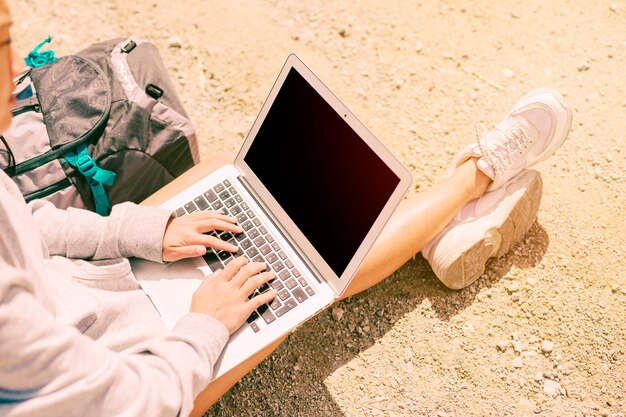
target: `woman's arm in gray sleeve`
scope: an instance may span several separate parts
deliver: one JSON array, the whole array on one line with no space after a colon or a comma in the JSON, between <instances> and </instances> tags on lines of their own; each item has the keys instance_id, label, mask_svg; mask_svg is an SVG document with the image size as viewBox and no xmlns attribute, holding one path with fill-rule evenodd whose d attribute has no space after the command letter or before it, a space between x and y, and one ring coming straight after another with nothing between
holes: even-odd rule
<instances>
[{"instance_id":1,"label":"woman's arm in gray sleeve","mask_svg":"<svg viewBox=\"0 0 626 417\"><path fill-rule=\"evenodd\" d=\"M228 332L223 325L209 316L196 313L191 313L183 317L168 336L152 341L133 351L112 352L67 324L59 322L33 296L24 276L26 271L7 266L0 259L0 388L0 415L25 416L129 416L187 416L192 410L195 397L206 387L212 374L213 367L228 339Z\"/></svg>"},{"instance_id":2,"label":"woman's arm in gray sleeve","mask_svg":"<svg viewBox=\"0 0 626 417\"><path fill-rule=\"evenodd\" d=\"M34 200L28 204L31 210L37 226L45 241L51 255L58 255L70 258L89 259L105 259L134 256L158 262L162 262L162 246L165 227L172 214L169 210L159 208L140 206L133 203L124 203L113 206L111 215L104 217L87 210L71 208L65 210L56 208L53 204L44 200Z\"/></svg>"}]
</instances>

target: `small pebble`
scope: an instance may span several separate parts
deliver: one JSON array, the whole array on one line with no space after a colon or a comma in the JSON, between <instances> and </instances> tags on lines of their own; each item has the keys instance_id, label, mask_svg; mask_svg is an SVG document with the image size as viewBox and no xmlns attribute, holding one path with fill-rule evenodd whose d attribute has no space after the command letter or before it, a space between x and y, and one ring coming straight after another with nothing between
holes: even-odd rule
<instances>
[{"instance_id":1,"label":"small pebble","mask_svg":"<svg viewBox=\"0 0 626 417\"><path fill-rule=\"evenodd\" d=\"M171 48L181 48L182 46L182 42L181 38L177 37L170 37L168 40L168 46Z\"/></svg>"},{"instance_id":2,"label":"small pebble","mask_svg":"<svg viewBox=\"0 0 626 417\"><path fill-rule=\"evenodd\" d=\"M541 351L545 353L550 353L553 351L554 347L554 343L550 341L546 340L544 342L543 340L541 347Z\"/></svg>"},{"instance_id":3,"label":"small pebble","mask_svg":"<svg viewBox=\"0 0 626 417\"><path fill-rule=\"evenodd\" d=\"M515 357L512 362L512 366L515 368L522 368L523 366L522 358L520 357Z\"/></svg>"},{"instance_id":4,"label":"small pebble","mask_svg":"<svg viewBox=\"0 0 626 417\"><path fill-rule=\"evenodd\" d=\"M555 397L558 395L561 385L557 382L549 379L545 379L547 380L544 380L544 384L543 389L544 393L553 397Z\"/></svg>"},{"instance_id":5,"label":"small pebble","mask_svg":"<svg viewBox=\"0 0 626 417\"><path fill-rule=\"evenodd\" d=\"M339 321L342 319L344 312L344 311L342 308L338 307L334 307L332 310L332 314L333 318L337 321Z\"/></svg>"}]
</instances>

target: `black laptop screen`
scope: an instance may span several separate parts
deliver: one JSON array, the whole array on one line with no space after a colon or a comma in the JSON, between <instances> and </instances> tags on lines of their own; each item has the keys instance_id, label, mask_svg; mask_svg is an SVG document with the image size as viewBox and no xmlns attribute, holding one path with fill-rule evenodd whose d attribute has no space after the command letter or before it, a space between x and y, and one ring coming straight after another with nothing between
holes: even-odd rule
<instances>
[{"instance_id":1,"label":"black laptop screen","mask_svg":"<svg viewBox=\"0 0 626 417\"><path fill-rule=\"evenodd\" d=\"M244 159L247 164L328 264L337 276L341 276L400 180L344 120L293 67L289 73Z\"/></svg>"}]
</instances>

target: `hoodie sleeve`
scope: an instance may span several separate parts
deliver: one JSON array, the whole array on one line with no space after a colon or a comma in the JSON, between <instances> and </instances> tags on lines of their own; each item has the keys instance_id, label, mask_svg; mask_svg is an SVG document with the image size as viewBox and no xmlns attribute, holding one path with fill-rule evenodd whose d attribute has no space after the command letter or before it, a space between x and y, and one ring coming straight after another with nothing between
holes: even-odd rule
<instances>
[{"instance_id":1,"label":"hoodie sleeve","mask_svg":"<svg viewBox=\"0 0 626 417\"><path fill-rule=\"evenodd\" d=\"M56 255L79 259L106 259L124 257L138 257L162 263L162 250L163 238L167 222L173 215L171 211L160 208L140 206L133 203L123 203L114 206L110 215L104 217L90 211L76 208L58 209L50 202L43 200L34 200L28 204L40 232L48 248L50 255Z\"/></svg>"},{"instance_id":2,"label":"hoodie sleeve","mask_svg":"<svg viewBox=\"0 0 626 417\"><path fill-rule=\"evenodd\" d=\"M208 383L213 371L213 367L228 339L228 332L222 324L209 316L193 313L184 316L170 334L133 350L119 353L111 351L82 334L74 328L58 321L36 301L25 278L27 271L8 266L0 260L0 356L0 415L49 417L47 416L187 416L193 408L194 399Z\"/></svg>"}]
</instances>

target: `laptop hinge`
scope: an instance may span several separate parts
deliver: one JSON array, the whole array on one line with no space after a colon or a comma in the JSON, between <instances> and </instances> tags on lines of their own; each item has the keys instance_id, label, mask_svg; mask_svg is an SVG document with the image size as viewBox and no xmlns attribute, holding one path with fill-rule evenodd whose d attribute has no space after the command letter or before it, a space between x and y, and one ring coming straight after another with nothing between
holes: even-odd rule
<instances>
[{"instance_id":1,"label":"laptop hinge","mask_svg":"<svg viewBox=\"0 0 626 417\"><path fill-rule=\"evenodd\" d=\"M268 209L261 199L252 189L247 181L243 176L239 175L237 178L239 181L256 203L263 211L268 218L286 241L305 263L308 268L313 272L313 275L320 285L323 281L320 277L321 275L317 269L312 264L299 247L287 233Z\"/></svg>"}]
</instances>

